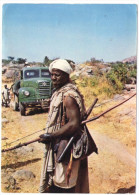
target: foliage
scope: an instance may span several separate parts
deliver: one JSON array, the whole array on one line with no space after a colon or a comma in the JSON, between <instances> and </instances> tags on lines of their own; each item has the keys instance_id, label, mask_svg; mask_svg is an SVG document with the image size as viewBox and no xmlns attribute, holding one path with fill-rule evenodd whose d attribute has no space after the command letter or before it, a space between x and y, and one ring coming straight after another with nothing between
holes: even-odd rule
<instances>
[{"instance_id":1,"label":"foliage","mask_svg":"<svg viewBox=\"0 0 139 195\"><path fill-rule=\"evenodd\" d=\"M99 60L98 60L94 57L90 58L92 59L86 61L85 64L89 66L97 66L99 64L103 63L103 59Z\"/></svg>"},{"instance_id":2,"label":"foliage","mask_svg":"<svg viewBox=\"0 0 139 195\"><path fill-rule=\"evenodd\" d=\"M117 63L113 65L111 70L107 75L107 77L109 81L113 86L116 90L122 90L122 89L128 78L128 67L126 66L127 65L120 62L117 62Z\"/></svg>"},{"instance_id":3,"label":"foliage","mask_svg":"<svg viewBox=\"0 0 139 195\"><path fill-rule=\"evenodd\" d=\"M49 58L46 56L45 55L44 61L44 65L47 65L48 61L49 63Z\"/></svg>"},{"instance_id":4,"label":"foliage","mask_svg":"<svg viewBox=\"0 0 139 195\"><path fill-rule=\"evenodd\" d=\"M128 65L128 69L129 69L128 73L129 77L131 77L136 78L137 76L137 64L136 63L132 65Z\"/></svg>"},{"instance_id":5,"label":"foliage","mask_svg":"<svg viewBox=\"0 0 139 195\"><path fill-rule=\"evenodd\" d=\"M5 65L9 64L12 60L13 65L14 64L18 64L16 63L21 64L22 64L26 62L27 59L21 58L17 58L17 60L14 60L15 58L11 56L8 56L8 59L2 59L2 63Z\"/></svg>"},{"instance_id":6,"label":"foliage","mask_svg":"<svg viewBox=\"0 0 139 195\"><path fill-rule=\"evenodd\" d=\"M2 63L5 65L9 64L10 61L7 59L2 59Z\"/></svg>"},{"instance_id":7,"label":"foliage","mask_svg":"<svg viewBox=\"0 0 139 195\"><path fill-rule=\"evenodd\" d=\"M127 79L127 77L128 69L126 65L120 62L120 63L115 64L114 67L114 72L117 77L121 82L125 84Z\"/></svg>"},{"instance_id":8,"label":"foliage","mask_svg":"<svg viewBox=\"0 0 139 195\"><path fill-rule=\"evenodd\" d=\"M11 61L15 60L14 59L14 57L10 56L8 56L8 60Z\"/></svg>"},{"instance_id":9,"label":"foliage","mask_svg":"<svg viewBox=\"0 0 139 195\"><path fill-rule=\"evenodd\" d=\"M96 63L103 62L103 59L99 60L95 59L97 58L92 57L90 60L92 64Z\"/></svg>"},{"instance_id":10,"label":"foliage","mask_svg":"<svg viewBox=\"0 0 139 195\"><path fill-rule=\"evenodd\" d=\"M22 64L26 62L26 59L22 58L17 58L17 63Z\"/></svg>"},{"instance_id":11,"label":"foliage","mask_svg":"<svg viewBox=\"0 0 139 195\"><path fill-rule=\"evenodd\" d=\"M134 64L124 64L121 62L116 62L115 64L111 64L111 69L108 73L104 74L99 74L98 69L93 76L89 78L84 76L84 77L79 76L79 78L76 78L76 82L79 88L84 96L87 105L91 104L92 98L98 97L101 101L102 100L113 97L113 95L117 93L121 93L124 87L124 86L129 80L132 77L136 78L136 72L137 74L136 65Z\"/></svg>"},{"instance_id":12,"label":"foliage","mask_svg":"<svg viewBox=\"0 0 139 195\"><path fill-rule=\"evenodd\" d=\"M136 78L137 74L137 70L135 69L134 69L130 71L130 77Z\"/></svg>"},{"instance_id":13,"label":"foliage","mask_svg":"<svg viewBox=\"0 0 139 195\"><path fill-rule=\"evenodd\" d=\"M85 100L85 104L88 106L90 105L94 98L98 97L100 101L102 101L111 97L115 94L116 94L116 91L111 84L110 84L105 76L94 76L89 78L87 77L79 77L76 81L76 83L78 87L83 95Z\"/></svg>"},{"instance_id":14,"label":"foliage","mask_svg":"<svg viewBox=\"0 0 139 195\"><path fill-rule=\"evenodd\" d=\"M126 83L128 83L129 79L130 81L132 76L133 77L136 78L137 72L137 68L136 64L126 64L128 63L117 62L117 63L112 65L112 69L111 70L106 76L108 80L117 91L121 91Z\"/></svg>"},{"instance_id":15,"label":"foliage","mask_svg":"<svg viewBox=\"0 0 139 195\"><path fill-rule=\"evenodd\" d=\"M122 83L118 78L116 74L115 75L114 71L111 71L111 72L107 74L107 77L110 83L110 85L111 83L113 87L117 90L122 90L124 85Z\"/></svg>"},{"instance_id":16,"label":"foliage","mask_svg":"<svg viewBox=\"0 0 139 195\"><path fill-rule=\"evenodd\" d=\"M59 58L56 58L52 60L50 59L46 56L45 56L43 64L45 64L43 65L49 67L50 63Z\"/></svg>"}]
</instances>

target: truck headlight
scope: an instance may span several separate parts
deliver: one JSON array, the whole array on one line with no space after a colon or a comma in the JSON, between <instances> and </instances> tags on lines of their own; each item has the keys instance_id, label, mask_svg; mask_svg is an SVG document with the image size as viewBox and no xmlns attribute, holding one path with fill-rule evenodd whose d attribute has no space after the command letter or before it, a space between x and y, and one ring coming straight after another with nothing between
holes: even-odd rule
<instances>
[{"instance_id":1,"label":"truck headlight","mask_svg":"<svg viewBox=\"0 0 139 195\"><path fill-rule=\"evenodd\" d=\"M24 91L24 95L27 96L29 96L30 92L29 94L29 91Z\"/></svg>"}]
</instances>

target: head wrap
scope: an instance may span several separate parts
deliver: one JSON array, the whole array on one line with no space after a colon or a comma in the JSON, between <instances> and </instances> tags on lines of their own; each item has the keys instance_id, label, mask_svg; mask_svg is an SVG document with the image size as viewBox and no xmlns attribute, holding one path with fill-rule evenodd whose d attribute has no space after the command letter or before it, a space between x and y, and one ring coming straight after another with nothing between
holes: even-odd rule
<instances>
[{"instance_id":1,"label":"head wrap","mask_svg":"<svg viewBox=\"0 0 139 195\"><path fill-rule=\"evenodd\" d=\"M51 73L53 68L54 70L54 68L56 69L63 70L61 71L68 73L66 74L70 74L72 71L72 69L70 65L66 60L62 59L58 59L54 61L50 64L49 69L49 70Z\"/></svg>"}]
</instances>

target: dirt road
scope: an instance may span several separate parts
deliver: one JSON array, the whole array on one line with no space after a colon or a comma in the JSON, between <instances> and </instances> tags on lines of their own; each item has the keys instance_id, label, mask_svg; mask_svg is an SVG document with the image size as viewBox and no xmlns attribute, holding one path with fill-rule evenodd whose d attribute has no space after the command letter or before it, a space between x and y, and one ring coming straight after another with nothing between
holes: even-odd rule
<instances>
[{"instance_id":1,"label":"dirt road","mask_svg":"<svg viewBox=\"0 0 139 195\"><path fill-rule=\"evenodd\" d=\"M120 107L120 108L113 111L105 117L88 124L91 133L98 147L99 154L93 154L88 158L89 166L89 171L90 193L106 193L127 192L134 192L135 188L136 158L135 160L136 148L136 123L134 123L136 110L136 98L134 98ZM2 184L2 192L8 192L8 189L10 192L27 193L37 193L38 189L42 163L43 151L43 144L35 143L17 150L11 153L6 153L2 154L2 171L10 167L14 171L23 169L32 171L36 176L35 178L29 181L24 181L17 183L18 188L14 189L10 189L5 188L7 184ZM10 108L2 108L2 118L6 118L8 122L2 124L2 137L7 137L7 140L2 140L2 147L6 144L35 132L44 128L48 114L40 111L36 112L28 112L28 116L20 116L20 113L14 111ZM28 141L35 138L43 132L42 131L25 138L19 141L21 142ZM15 142L10 146L13 146L19 142ZM127 114L123 111L127 111L128 110ZM131 115L131 110L133 111Z\"/></svg>"},{"instance_id":2,"label":"dirt road","mask_svg":"<svg viewBox=\"0 0 139 195\"><path fill-rule=\"evenodd\" d=\"M92 135L94 138L96 142L99 147L100 152L104 152L104 149L108 151L110 153L114 155L117 159L125 164L129 165L130 167L134 167L135 169L136 164L136 160L135 156L130 154L125 146L118 141L114 139L112 139L105 135L103 135L97 132L93 131Z\"/></svg>"},{"instance_id":3,"label":"dirt road","mask_svg":"<svg viewBox=\"0 0 139 195\"><path fill-rule=\"evenodd\" d=\"M95 131L91 131L95 141L98 147L99 154L98 155L92 154L89 158L89 171L90 189L92 193L114 193L118 191L119 189L124 188L124 191L130 192L132 191L128 188L135 186L135 175L136 159L134 155L130 154L128 150L125 145L114 139L109 138L109 137L103 134L101 134Z\"/></svg>"}]
</instances>

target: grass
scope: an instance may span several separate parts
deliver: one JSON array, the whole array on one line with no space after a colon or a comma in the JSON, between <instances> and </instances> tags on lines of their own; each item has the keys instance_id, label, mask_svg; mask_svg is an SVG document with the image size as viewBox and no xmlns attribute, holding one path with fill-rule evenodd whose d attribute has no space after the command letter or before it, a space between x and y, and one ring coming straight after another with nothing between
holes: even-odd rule
<instances>
[{"instance_id":1,"label":"grass","mask_svg":"<svg viewBox=\"0 0 139 195\"><path fill-rule=\"evenodd\" d=\"M99 77L95 76L91 78L84 78L86 77L80 78L79 78L75 81L79 89L83 95L85 100L85 104L87 107L90 106L94 99L97 98L99 99L98 103L102 102L102 101L113 97L116 92L112 85L111 86L105 76Z\"/></svg>"},{"instance_id":2,"label":"grass","mask_svg":"<svg viewBox=\"0 0 139 195\"><path fill-rule=\"evenodd\" d=\"M122 143L126 146L131 154L135 154L136 152L136 130L135 125L132 124L133 118L131 115L124 115L126 114L121 115L120 112L125 111L125 110L130 107L135 113L136 109L135 103L136 101L136 97L134 97L134 98L124 104L109 112L102 117L90 123L88 123L88 127L108 136L113 139L113 138L120 141ZM113 101L100 107L94 109L90 117L94 116L104 111L118 103Z\"/></svg>"},{"instance_id":3,"label":"grass","mask_svg":"<svg viewBox=\"0 0 139 195\"><path fill-rule=\"evenodd\" d=\"M132 117L127 115L120 115L119 112L121 112L125 110L130 107L134 110L136 110L136 97L133 98L135 99L132 99L124 104L109 112L99 119L92 122L93 123L88 123L88 127L89 127L107 135L112 138L114 137L116 139L120 141L125 145L128 147L129 151L130 152L135 154L136 150L136 130L134 126L132 124ZM79 78L75 81L81 93L83 94L86 108L87 108L92 104L96 97L97 99L98 97L98 104L101 104L104 100L113 99L114 95L118 93L108 81L105 76L101 76L103 77L83 78ZM89 118L97 115L112 107L117 104L121 102L120 99L118 102L112 101L103 105L99 107L94 108ZM118 92L121 93L121 91Z\"/></svg>"}]
</instances>

